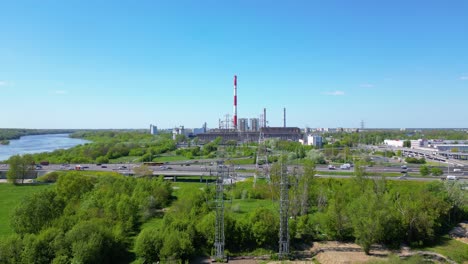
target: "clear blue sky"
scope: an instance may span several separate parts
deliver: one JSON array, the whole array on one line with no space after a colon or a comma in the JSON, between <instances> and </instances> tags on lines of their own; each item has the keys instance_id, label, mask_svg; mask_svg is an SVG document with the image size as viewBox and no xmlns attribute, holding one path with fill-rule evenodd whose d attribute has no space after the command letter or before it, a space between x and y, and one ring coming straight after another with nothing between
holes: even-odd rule
<instances>
[{"instance_id":1,"label":"clear blue sky","mask_svg":"<svg viewBox=\"0 0 468 264\"><path fill-rule=\"evenodd\" d=\"M209 127L217 127L219 118L232 113L232 81L234 73L238 75L238 117L257 117L265 106L270 126L282 126L282 107L288 110L288 125L303 127L358 127L363 119L367 127L468 127L468 0L384 1L293 1L155 1L13 0L0 2L0 128L146 128L151 123L163 129L176 126L199 127L206 121Z\"/></svg>"}]
</instances>

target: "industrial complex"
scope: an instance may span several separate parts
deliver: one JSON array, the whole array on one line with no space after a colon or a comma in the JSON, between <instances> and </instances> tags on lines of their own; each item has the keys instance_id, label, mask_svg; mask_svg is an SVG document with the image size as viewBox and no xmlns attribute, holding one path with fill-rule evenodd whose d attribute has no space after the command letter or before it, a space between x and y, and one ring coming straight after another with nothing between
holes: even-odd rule
<instances>
[{"instance_id":1,"label":"industrial complex","mask_svg":"<svg viewBox=\"0 0 468 264\"><path fill-rule=\"evenodd\" d=\"M237 77L235 74L233 84L234 89L233 106L233 117L231 120L226 114L224 121L219 120L219 127L216 129L212 129L204 133L196 135L203 142L208 142L213 140L218 137L222 137L224 141L234 140L240 142L247 142L258 141L260 137L260 133L262 133L265 139L272 138L277 138L284 140L298 141L303 138L303 134L300 128L296 127L286 127L286 110L284 107L284 123L282 127L271 127L267 126L268 123L266 117L266 108L263 109L263 113L258 119L257 117L251 118L238 118L237 113Z\"/></svg>"}]
</instances>

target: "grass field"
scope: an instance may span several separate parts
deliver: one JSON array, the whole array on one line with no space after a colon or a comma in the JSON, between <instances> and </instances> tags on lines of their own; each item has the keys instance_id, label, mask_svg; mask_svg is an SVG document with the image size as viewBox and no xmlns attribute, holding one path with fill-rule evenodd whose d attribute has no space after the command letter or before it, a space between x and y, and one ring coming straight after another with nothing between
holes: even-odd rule
<instances>
[{"instance_id":1,"label":"grass field","mask_svg":"<svg viewBox=\"0 0 468 264\"><path fill-rule=\"evenodd\" d=\"M233 199L232 202L228 200L226 200L225 205L226 203L226 208L231 210L235 215L243 215L248 214L253 211L257 208L262 207L270 209L273 211L278 211L279 209L279 202L277 201L273 201L269 199L262 200L260 199Z\"/></svg>"},{"instance_id":2,"label":"grass field","mask_svg":"<svg viewBox=\"0 0 468 264\"><path fill-rule=\"evenodd\" d=\"M190 160L186 158L188 157L180 156L163 156L152 159L155 162L168 162L181 161Z\"/></svg>"},{"instance_id":3,"label":"grass field","mask_svg":"<svg viewBox=\"0 0 468 264\"><path fill-rule=\"evenodd\" d=\"M109 163L114 164L131 163L138 162L141 157L139 156L124 156L126 157L122 157L115 159L109 160Z\"/></svg>"},{"instance_id":4,"label":"grass field","mask_svg":"<svg viewBox=\"0 0 468 264\"><path fill-rule=\"evenodd\" d=\"M14 209L21 201L24 197L31 194L51 187L51 185L31 185L17 186L10 184L0 184L0 238L14 233L10 226L10 216Z\"/></svg>"},{"instance_id":5,"label":"grass field","mask_svg":"<svg viewBox=\"0 0 468 264\"><path fill-rule=\"evenodd\" d=\"M452 239L445 235L438 244L430 247L427 247L420 249L426 251L430 251L438 253L448 257L458 263L465 263L468 259L468 244Z\"/></svg>"}]
</instances>

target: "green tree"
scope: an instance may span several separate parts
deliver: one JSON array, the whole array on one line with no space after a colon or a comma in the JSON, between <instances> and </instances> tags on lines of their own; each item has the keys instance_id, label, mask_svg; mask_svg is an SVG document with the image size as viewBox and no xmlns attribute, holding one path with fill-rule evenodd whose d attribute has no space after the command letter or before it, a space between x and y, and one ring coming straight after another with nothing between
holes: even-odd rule
<instances>
[{"instance_id":1,"label":"green tree","mask_svg":"<svg viewBox=\"0 0 468 264\"><path fill-rule=\"evenodd\" d=\"M439 176L443 175L443 171L442 169L437 167L433 167L432 169L431 167L431 172L433 176Z\"/></svg>"},{"instance_id":2,"label":"green tree","mask_svg":"<svg viewBox=\"0 0 468 264\"><path fill-rule=\"evenodd\" d=\"M68 246L64 241L60 241L60 237L63 236L63 232L56 228L50 228L44 230L37 235L31 234L25 236L23 240L24 248L22 254L22 259L23 263L41 263L46 264L51 263L58 254L65 252L65 247Z\"/></svg>"},{"instance_id":3,"label":"green tree","mask_svg":"<svg viewBox=\"0 0 468 264\"><path fill-rule=\"evenodd\" d=\"M405 140L403 143L403 147L407 148L411 148L411 141L409 140Z\"/></svg>"},{"instance_id":4,"label":"green tree","mask_svg":"<svg viewBox=\"0 0 468 264\"><path fill-rule=\"evenodd\" d=\"M109 163L109 158L106 156L98 156L100 157L96 158L96 163L101 163L99 164L105 163Z\"/></svg>"},{"instance_id":5,"label":"green tree","mask_svg":"<svg viewBox=\"0 0 468 264\"><path fill-rule=\"evenodd\" d=\"M323 154L319 150L315 150L313 149L308 152L307 153L306 157L316 164L325 164L325 158Z\"/></svg>"},{"instance_id":6,"label":"green tree","mask_svg":"<svg viewBox=\"0 0 468 264\"><path fill-rule=\"evenodd\" d=\"M258 246L262 247L266 246L267 247L276 245L278 236L279 229L279 225L278 220L279 216L268 209L260 207L251 213L250 217L250 221L252 225L252 233L255 240Z\"/></svg>"},{"instance_id":7,"label":"green tree","mask_svg":"<svg viewBox=\"0 0 468 264\"><path fill-rule=\"evenodd\" d=\"M29 176L31 176L34 172L35 167L34 166L34 160L32 156L33 155L27 154L22 156L18 155L15 155L9 158L7 162L9 165L9 170L7 173L7 177L9 182L16 184L17 180L21 180L21 183L24 183L24 179Z\"/></svg>"},{"instance_id":8,"label":"green tree","mask_svg":"<svg viewBox=\"0 0 468 264\"><path fill-rule=\"evenodd\" d=\"M124 241L122 237L115 237L108 222L102 220L94 219L87 221L81 221L70 230L66 235L66 240L71 246L71 250L72 258L71 263L120 263L122 260L122 256L125 251L124 248Z\"/></svg>"},{"instance_id":9,"label":"green tree","mask_svg":"<svg viewBox=\"0 0 468 264\"><path fill-rule=\"evenodd\" d=\"M160 252L161 258L170 261L180 260L183 262L189 260L192 255L195 251L194 246L193 248L192 242L188 233L187 232L183 232L176 230L167 230L164 234L164 238L162 247Z\"/></svg>"},{"instance_id":10,"label":"green tree","mask_svg":"<svg viewBox=\"0 0 468 264\"><path fill-rule=\"evenodd\" d=\"M159 229L153 228L147 228L142 230L136 239L135 244L135 252L138 258L142 259L144 263L155 263L160 260L160 251L163 245L163 238L162 233Z\"/></svg>"},{"instance_id":11,"label":"green tree","mask_svg":"<svg viewBox=\"0 0 468 264\"><path fill-rule=\"evenodd\" d=\"M8 237L0 239L0 263L10 264L14 264L21 263L21 253L23 249L23 242L20 236L18 235L13 235Z\"/></svg>"},{"instance_id":12,"label":"green tree","mask_svg":"<svg viewBox=\"0 0 468 264\"><path fill-rule=\"evenodd\" d=\"M430 174L430 170L428 166L424 165L420 166L419 170L421 175L424 176L426 176Z\"/></svg>"},{"instance_id":13,"label":"green tree","mask_svg":"<svg viewBox=\"0 0 468 264\"><path fill-rule=\"evenodd\" d=\"M175 140L177 143L185 142L187 138L186 137L185 135L181 134L177 134Z\"/></svg>"},{"instance_id":14,"label":"green tree","mask_svg":"<svg viewBox=\"0 0 468 264\"><path fill-rule=\"evenodd\" d=\"M64 207L64 202L57 197L55 191L51 190L44 190L44 191L37 193L25 198L14 211L11 220L11 224L16 233L22 234L33 233L39 233L40 230L45 227L50 226L53 220L60 216Z\"/></svg>"}]
</instances>

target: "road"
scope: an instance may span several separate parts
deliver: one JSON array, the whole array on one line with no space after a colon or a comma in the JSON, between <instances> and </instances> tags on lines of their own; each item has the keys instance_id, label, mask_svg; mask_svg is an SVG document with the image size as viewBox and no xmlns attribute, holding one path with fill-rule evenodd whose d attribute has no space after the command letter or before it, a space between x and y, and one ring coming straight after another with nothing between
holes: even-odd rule
<instances>
[{"instance_id":1,"label":"road","mask_svg":"<svg viewBox=\"0 0 468 264\"><path fill-rule=\"evenodd\" d=\"M218 169L217 165L211 165L208 163L193 163L189 165L185 163L174 164L170 163L163 166L149 166L153 171L153 175L176 176L192 176L197 177L215 175ZM105 164L101 165L91 164L85 164L75 165L77 164L63 165L51 164L36 170L41 175L53 171L75 170L75 166L80 166L80 168L86 171L114 171L126 175L133 174L133 168L142 164ZM337 171L353 173L353 168L346 170L329 170L328 165L318 165L316 169L318 177L349 178L353 176L347 175L330 175ZM381 166L367 167L366 172L377 175L381 173L402 173L400 165L396 166ZM253 177L256 169L255 165L237 165L235 168L236 174L245 177ZM411 172L419 172L419 167L412 165L408 167L407 173L410 175L404 178L409 180L428 181L440 179L440 177L411 177ZM456 172L450 171L450 174L468 178L468 167L464 167L462 171ZM5 172L9 169L7 164L0 164L0 172ZM387 179L398 179L398 177L387 177ZM296 166L289 166L290 171ZM446 176L447 171L444 170Z\"/></svg>"}]
</instances>

